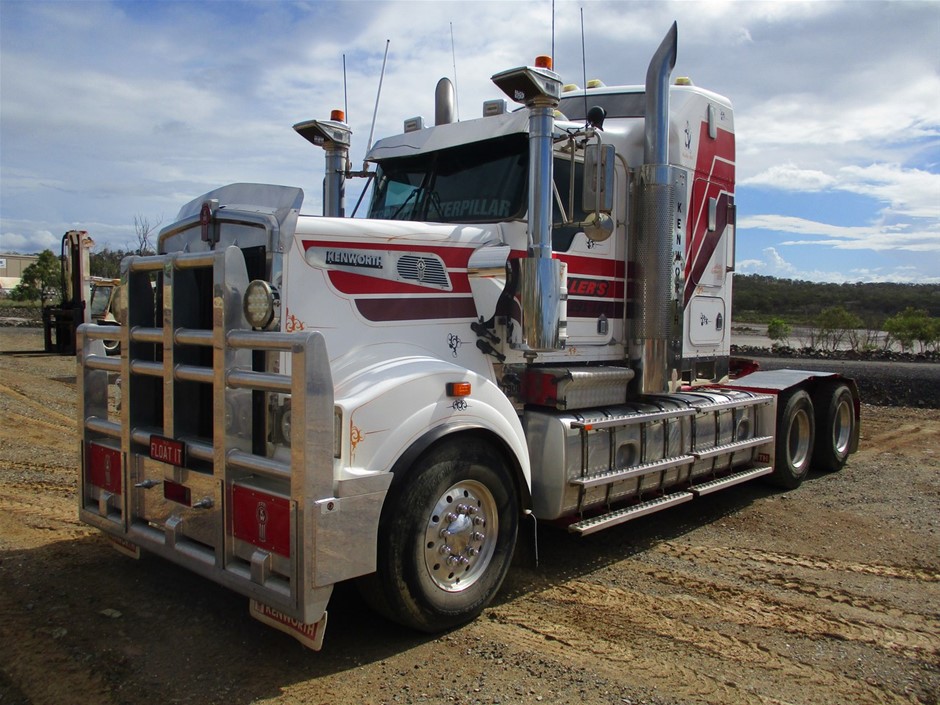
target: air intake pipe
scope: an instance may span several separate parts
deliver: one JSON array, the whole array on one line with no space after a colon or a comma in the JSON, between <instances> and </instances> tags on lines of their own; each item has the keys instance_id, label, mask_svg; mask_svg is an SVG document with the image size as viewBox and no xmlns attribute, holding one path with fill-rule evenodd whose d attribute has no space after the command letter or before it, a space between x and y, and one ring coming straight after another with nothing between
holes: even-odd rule
<instances>
[{"instance_id":1,"label":"air intake pipe","mask_svg":"<svg viewBox=\"0 0 940 705\"><path fill-rule=\"evenodd\" d=\"M348 155L351 142L351 130L345 122L345 113L340 110L332 110L330 121L311 120L294 125L295 131L311 143L325 149L325 172L323 186L323 207L322 212L324 216L345 217L345 183L348 166Z\"/></svg>"},{"instance_id":2,"label":"air intake pipe","mask_svg":"<svg viewBox=\"0 0 940 705\"><path fill-rule=\"evenodd\" d=\"M536 67L521 67L493 75L492 80L511 99L526 106L529 112L529 146L528 247L527 257L520 261L520 287L522 303L522 341L519 347L527 352L545 352L560 349L564 342L563 305L565 294L565 277L563 263L552 255L553 134L554 130L554 112L558 105L562 85L560 76L552 71L550 57L537 57Z\"/></svg>"},{"instance_id":3,"label":"air intake pipe","mask_svg":"<svg viewBox=\"0 0 940 705\"><path fill-rule=\"evenodd\" d=\"M438 81L435 91L435 125L451 124L455 121L456 92L453 84L448 78L444 77Z\"/></svg>"},{"instance_id":4,"label":"air intake pipe","mask_svg":"<svg viewBox=\"0 0 940 705\"><path fill-rule=\"evenodd\" d=\"M637 189L639 207L635 233L636 295L637 313L633 338L633 363L637 368L636 381L638 394L653 394L667 392L681 353L675 327L679 279L682 275L681 249L675 244L677 189L684 178L684 172L669 165L669 83L677 52L677 27L674 23L651 60L646 77L646 100L644 162L638 170Z\"/></svg>"}]
</instances>

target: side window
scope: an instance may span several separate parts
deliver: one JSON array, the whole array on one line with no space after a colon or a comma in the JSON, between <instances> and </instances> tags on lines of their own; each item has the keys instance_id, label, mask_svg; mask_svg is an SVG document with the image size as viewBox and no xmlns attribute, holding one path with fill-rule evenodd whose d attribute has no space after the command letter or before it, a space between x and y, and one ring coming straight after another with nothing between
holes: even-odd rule
<instances>
[{"instance_id":1,"label":"side window","mask_svg":"<svg viewBox=\"0 0 940 705\"><path fill-rule=\"evenodd\" d=\"M112 291L110 287L93 286L91 295L90 312L92 317L101 316L105 313L109 302Z\"/></svg>"},{"instance_id":2,"label":"side window","mask_svg":"<svg viewBox=\"0 0 940 705\"><path fill-rule=\"evenodd\" d=\"M587 215L584 211L582 204L583 182L583 162L575 162L574 199L574 212L569 212L571 162L569 158L558 157L554 161L553 168L555 186L564 206L569 221L579 222L584 221ZM561 226L562 216L557 200L553 198L553 214L552 247L554 251L564 252L569 250L576 234L583 230L577 226Z\"/></svg>"}]
</instances>

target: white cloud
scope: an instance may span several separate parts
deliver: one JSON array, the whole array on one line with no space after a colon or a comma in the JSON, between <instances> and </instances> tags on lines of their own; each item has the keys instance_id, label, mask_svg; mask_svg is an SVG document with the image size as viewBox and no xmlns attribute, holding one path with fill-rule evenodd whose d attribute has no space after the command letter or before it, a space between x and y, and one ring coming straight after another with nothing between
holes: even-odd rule
<instances>
[{"instance_id":1,"label":"white cloud","mask_svg":"<svg viewBox=\"0 0 940 705\"><path fill-rule=\"evenodd\" d=\"M779 165L775 165L761 173L737 182L741 185L768 186L785 190L802 191L820 191L831 187L836 184L836 178L816 169L801 169L791 162Z\"/></svg>"},{"instance_id":2,"label":"white cloud","mask_svg":"<svg viewBox=\"0 0 940 705\"><path fill-rule=\"evenodd\" d=\"M774 247L767 247L762 252L764 259L751 259L739 261L736 266L736 272L740 274L758 274L777 277L810 281L843 283L868 282L934 283L940 283L940 276L924 277L921 271L915 267L903 265L889 268L853 268L846 270L801 269L785 259Z\"/></svg>"},{"instance_id":3,"label":"white cloud","mask_svg":"<svg viewBox=\"0 0 940 705\"><path fill-rule=\"evenodd\" d=\"M12 252L35 253L48 249L58 254L61 236L56 237L49 231L40 230L28 233L3 232L0 236L0 252Z\"/></svg>"},{"instance_id":4,"label":"white cloud","mask_svg":"<svg viewBox=\"0 0 940 705\"><path fill-rule=\"evenodd\" d=\"M839 249L868 250L876 251L897 250L919 252L940 252L940 227L934 222L924 229L912 229L907 224L858 226L844 226L821 222L799 217L765 214L739 218L738 225L739 230L760 230L801 235L804 239L783 241L781 245L819 245Z\"/></svg>"},{"instance_id":5,"label":"white cloud","mask_svg":"<svg viewBox=\"0 0 940 705\"><path fill-rule=\"evenodd\" d=\"M847 191L872 197L890 203L890 213L897 216L908 216L912 218L928 218L940 222L940 174L928 172L920 169L906 169L896 164L886 164L882 163L868 166L848 166L840 168L837 178L837 188Z\"/></svg>"}]
</instances>

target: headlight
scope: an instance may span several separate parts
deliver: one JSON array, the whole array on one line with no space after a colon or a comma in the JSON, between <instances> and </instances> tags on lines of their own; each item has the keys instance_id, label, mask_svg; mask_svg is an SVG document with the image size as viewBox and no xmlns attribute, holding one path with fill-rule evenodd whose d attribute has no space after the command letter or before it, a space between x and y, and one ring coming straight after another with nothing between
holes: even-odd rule
<instances>
[{"instance_id":1,"label":"headlight","mask_svg":"<svg viewBox=\"0 0 940 705\"><path fill-rule=\"evenodd\" d=\"M255 329L270 329L279 326L280 310L280 297L277 289L267 282L262 280L253 280L247 287L244 298L244 314L250 326Z\"/></svg>"},{"instance_id":2,"label":"headlight","mask_svg":"<svg viewBox=\"0 0 940 705\"><path fill-rule=\"evenodd\" d=\"M278 411L276 419L277 427L277 431L279 435L279 439L284 445L291 446L291 410L290 399L287 399L282 407Z\"/></svg>"}]
</instances>

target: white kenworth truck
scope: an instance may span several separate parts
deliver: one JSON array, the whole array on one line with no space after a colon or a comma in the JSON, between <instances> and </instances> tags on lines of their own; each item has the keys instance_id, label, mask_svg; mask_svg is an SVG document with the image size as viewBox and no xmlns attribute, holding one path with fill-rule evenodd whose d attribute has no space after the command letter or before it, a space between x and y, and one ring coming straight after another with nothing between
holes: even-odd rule
<instances>
[{"instance_id":1,"label":"white kenworth truck","mask_svg":"<svg viewBox=\"0 0 940 705\"><path fill-rule=\"evenodd\" d=\"M246 595L252 615L318 649L322 643L329 599L335 583L356 578L368 603L390 618L420 631L444 630L475 618L497 592L510 564L522 520L531 516L586 535L760 476L794 489L811 469L838 471L858 444L859 398L855 383L833 374L792 371L740 373L730 356L730 310L735 230L735 143L732 106L727 99L670 76L677 56L674 24L649 64L645 86L564 86L547 59L491 77L510 100L487 101L481 118L454 122L452 85L438 83L435 126L412 117L402 134L377 141L366 156L373 169L367 219L344 217L350 133L341 115L297 124L297 133L325 150L324 215L302 215L300 188L234 183L194 199L159 236L158 255L126 258L122 269L120 358L106 356L102 342L114 332L86 325L79 330L80 518L104 531L122 552L152 552Z\"/></svg>"}]
</instances>

